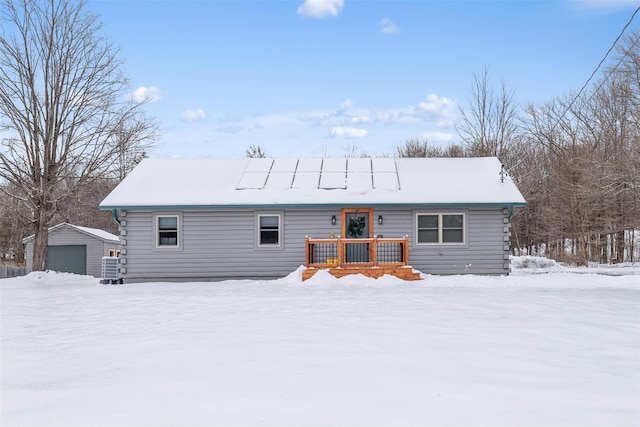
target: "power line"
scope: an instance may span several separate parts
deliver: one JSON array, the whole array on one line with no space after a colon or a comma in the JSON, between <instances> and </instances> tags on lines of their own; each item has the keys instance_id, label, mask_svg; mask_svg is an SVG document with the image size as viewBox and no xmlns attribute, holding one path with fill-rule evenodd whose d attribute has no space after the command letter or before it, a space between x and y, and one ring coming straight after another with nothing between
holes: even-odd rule
<instances>
[{"instance_id":1,"label":"power line","mask_svg":"<svg viewBox=\"0 0 640 427\"><path fill-rule=\"evenodd\" d=\"M639 6L634 12L613 43L595 69L577 94L576 98L578 98L586 88L597 72L606 60L615 47L618 42L622 37L629 26L637 14L640 10ZM622 57L626 56L626 54Z\"/></svg>"},{"instance_id":2,"label":"power line","mask_svg":"<svg viewBox=\"0 0 640 427\"><path fill-rule=\"evenodd\" d=\"M580 97L608 57L624 34L640 10L640 6L635 10L628 21L623 28L620 33L590 76L560 116L551 130L553 131L559 123ZM604 84L608 78L609 78L622 62L623 60L629 53L625 52L618 63L613 67L594 93L598 91ZM633 43L632 48L637 42L637 38Z\"/></svg>"}]
</instances>

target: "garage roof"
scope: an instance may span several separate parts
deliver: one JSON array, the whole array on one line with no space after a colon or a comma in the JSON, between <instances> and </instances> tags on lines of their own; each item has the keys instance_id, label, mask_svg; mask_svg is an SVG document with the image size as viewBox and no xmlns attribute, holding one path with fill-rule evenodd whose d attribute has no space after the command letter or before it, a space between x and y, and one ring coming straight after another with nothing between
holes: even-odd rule
<instances>
[{"instance_id":1,"label":"garage roof","mask_svg":"<svg viewBox=\"0 0 640 427\"><path fill-rule=\"evenodd\" d=\"M119 237L113 234L103 230L99 229L92 228L79 226L67 223L60 223L48 229L48 233L54 232L62 228L69 228L77 231L105 241L112 241L116 242L119 241ZM23 239L23 243L27 243L35 238L35 235L31 235Z\"/></svg>"}]
</instances>

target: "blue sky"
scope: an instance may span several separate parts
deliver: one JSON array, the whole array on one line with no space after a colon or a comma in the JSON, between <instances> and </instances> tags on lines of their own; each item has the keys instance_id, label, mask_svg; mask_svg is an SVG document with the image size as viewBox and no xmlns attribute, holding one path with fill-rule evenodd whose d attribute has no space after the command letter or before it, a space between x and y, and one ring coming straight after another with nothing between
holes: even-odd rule
<instances>
[{"instance_id":1,"label":"blue sky","mask_svg":"<svg viewBox=\"0 0 640 427\"><path fill-rule=\"evenodd\" d=\"M436 0L390 1L335 0L321 1L192 1L90 0L88 8L104 22L103 30L111 42L120 47L134 95L152 100L145 109L160 122L162 134L151 157L216 158L243 157L249 145L259 145L272 157L337 157L353 150L374 155L391 154L408 139L428 139L432 145L446 145L459 141L453 123L458 119L459 107L467 107L474 74L479 75L485 66L496 89L502 79L515 93L518 104L541 103L581 88L639 5L640 1L440 1ZM638 29L640 17L629 28Z\"/></svg>"}]
</instances>

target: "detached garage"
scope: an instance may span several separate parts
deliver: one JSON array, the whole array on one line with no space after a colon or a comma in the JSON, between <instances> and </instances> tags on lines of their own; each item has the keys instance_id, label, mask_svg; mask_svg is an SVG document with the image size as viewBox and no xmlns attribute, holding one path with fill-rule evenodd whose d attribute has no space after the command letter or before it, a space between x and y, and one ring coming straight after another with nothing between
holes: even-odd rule
<instances>
[{"instance_id":1,"label":"detached garage","mask_svg":"<svg viewBox=\"0 0 640 427\"><path fill-rule=\"evenodd\" d=\"M61 223L49 229L48 235L47 268L49 270L101 277L102 273L102 256L118 256L120 249L119 237L103 230L78 226L66 223ZM28 271L32 271L33 247L35 236L33 235L23 239Z\"/></svg>"}]
</instances>

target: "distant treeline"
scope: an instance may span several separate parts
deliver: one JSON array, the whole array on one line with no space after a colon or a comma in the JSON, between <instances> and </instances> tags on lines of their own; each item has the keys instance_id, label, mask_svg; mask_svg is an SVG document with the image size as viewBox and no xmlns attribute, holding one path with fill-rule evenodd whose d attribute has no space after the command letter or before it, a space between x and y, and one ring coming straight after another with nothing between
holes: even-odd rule
<instances>
[{"instance_id":1,"label":"distant treeline","mask_svg":"<svg viewBox=\"0 0 640 427\"><path fill-rule=\"evenodd\" d=\"M514 93L503 84L497 92L489 85L488 70L473 80L470 107L461 113L463 118L456 124L462 142L445 148L428 146L426 142L409 141L397 151L397 156L497 156L503 163L510 179L516 183L528 202L527 207L516 209L512 224L512 249L515 254L543 255L557 260L586 265L590 262L605 263L638 262L640 253L640 33L636 32L627 36L617 48L612 66L602 71L602 75L578 92L553 99L544 104L519 106L514 102Z\"/></svg>"}]
</instances>

